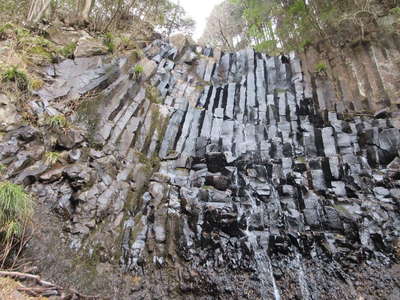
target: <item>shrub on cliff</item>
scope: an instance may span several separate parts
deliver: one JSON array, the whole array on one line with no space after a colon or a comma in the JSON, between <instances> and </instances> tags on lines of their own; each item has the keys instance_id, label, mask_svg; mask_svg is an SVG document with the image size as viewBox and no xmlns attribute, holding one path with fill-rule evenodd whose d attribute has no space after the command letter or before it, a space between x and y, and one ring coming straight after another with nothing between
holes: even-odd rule
<instances>
[{"instance_id":1,"label":"shrub on cliff","mask_svg":"<svg viewBox=\"0 0 400 300\"><path fill-rule=\"evenodd\" d=\"M21 90L26 90L28 87L29 82L27 74L23 71L19 69L15 66L11 66L7 68L0 74L0 79L4 82L8 81L11 82L15 82L16 86Z\"/></svg>"},{"instance_id":2,"label":"shrub on cliff","mask_svg":"<svg viewBox=\"0 0 400 300\"><path fill-rule=\"evenodd\" d=\"M8 181L0 182L0 250L0 260L3 265L14 245L24 241L25 236L25 226L29 221L33 212L33 202L31 196L25 192L22 186L12 183Z\"/></svg>"}]
</instances>

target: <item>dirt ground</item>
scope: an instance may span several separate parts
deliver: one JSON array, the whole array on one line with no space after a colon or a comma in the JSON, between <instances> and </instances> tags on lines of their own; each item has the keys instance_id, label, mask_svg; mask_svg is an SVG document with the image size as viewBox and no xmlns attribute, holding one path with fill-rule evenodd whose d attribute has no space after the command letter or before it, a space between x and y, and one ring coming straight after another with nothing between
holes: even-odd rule
<instances>
[{"instance_id":1,"label":"dirt ground","mask_svg":"<svg viewBox=\"0 0 400 300\"><path fill-rule=\"evenodd\" d=\"M38 298L30 297L16 290L19 285L19 283L11 279L7 278L0 278L0 300L45 300L49 299L44 297Z\"/></svg>"}]
</instances>

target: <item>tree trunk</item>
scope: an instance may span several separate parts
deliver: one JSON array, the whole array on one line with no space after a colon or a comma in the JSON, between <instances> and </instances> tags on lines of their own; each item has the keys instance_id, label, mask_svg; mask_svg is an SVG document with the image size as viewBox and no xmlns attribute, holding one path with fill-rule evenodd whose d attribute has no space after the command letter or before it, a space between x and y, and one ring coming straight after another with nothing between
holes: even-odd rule
<instances>
[{"instance_id":1,"label":"tree trunk","mask_svg":"<svg viewBox=\"0 0 400 300\"><path fill-rule=\"evenodd\" d=\"M32 0L31 3L28 15L27 21L31 24L36 24L41 21L43 17L50 7L51 0Z\"/></svg>"},{"instance_id":2,"label":"tree trunk","mask_svg":"<svg viewBox=\"0 0 400 300\"><path fill-rule=\"evenodd\" d=\"M77 15L80 23L89 23L89 17L95 1L93 0L77 0Z\"/></svg>"}]
</instances>

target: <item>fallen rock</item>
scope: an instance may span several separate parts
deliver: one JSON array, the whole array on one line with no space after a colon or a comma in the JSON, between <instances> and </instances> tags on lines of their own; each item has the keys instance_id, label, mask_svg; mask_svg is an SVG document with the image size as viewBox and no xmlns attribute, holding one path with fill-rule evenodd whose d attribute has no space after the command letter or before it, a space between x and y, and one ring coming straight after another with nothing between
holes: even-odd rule
<instances>
[{"instance_id":1,"label":"fallen rock","mask_svg":"<svg viewBox=\"0 0 400 300\"><path fill-rule=\"evenodd\" d=\"M177 49L177 57L180 57L183 53L184 51L190 44L189 40L187 36L183 34L175 34L169 38L169 41L173 47Z\"/></svg>"},{"instance_id":2,"label":"fallen rock","mask_svg":"<svg viewBox=\"0 0 400 300\"><path fill-rule=\"evenodd\" d=\"M142 58L138 63L137 65L139 65L143 67L143 71L141 74L141 80L144 81L145 81L152 77L155 73L157 69L157 64L152 60L150 60L146 58Z\"/></svg>"},{"instance_id":3,"label":"fallen rock","mask_svg":"<svg viewBox=\"0 0 400 300\"><path fill-rule=\"evenodd\" d=\"M395 158L387 167L388 169L393 170L400 170L400 159L399 157L395 157Z\"/></svg>"},{"instance_id":4,"label":"fallen rock","mask_svg":"<svg viewBox=\"0 0 400 300\"><path fill-rule=\"evenodd\" d=\"M92 38L89 35L86 31L82 30L76 30L73 28L63 28L55 26L52 26L46 30L49 36L49 39L55 43L61 45L67 45L71 43L76 43L83 38L88 39Z\"/></svg>"},{"instance_id":5,"label":"fallen rock","mask_svg":"<svg viewBox=\"0 0 400 300\"><path fill-rule=\"evenodd\" d=\"M74 53L75 58L82 57L88 57L107 54L109 51L107 47L101 42L95 39L85 37L80 39Z\"/></svg>"},{"instance_id":6,"label":"fallen rock","mask_svg":"<svg viewBox=\"0 0 400 300\"><path fill-rule=\"evenodd\" d=\"M13 100L5 95L4 94L0 94L0 129L4 129L9 130L11 125L16 125L19 119L19 116L15 105Z\"/></svg>"},{"instance_id":7,"label":"fallen rock","mask_svg":"<svg viewBox=\"0 0 400 300\"><path fill-rule=\"evenodd\" d=\"M70 129L58 135L57 144L59 146L66 149L71 149L77 145L83 142L85 138L82 132L78 130L72 129ZM78 157L80 156L79 154Z\"/></svg>"}]
</instances>

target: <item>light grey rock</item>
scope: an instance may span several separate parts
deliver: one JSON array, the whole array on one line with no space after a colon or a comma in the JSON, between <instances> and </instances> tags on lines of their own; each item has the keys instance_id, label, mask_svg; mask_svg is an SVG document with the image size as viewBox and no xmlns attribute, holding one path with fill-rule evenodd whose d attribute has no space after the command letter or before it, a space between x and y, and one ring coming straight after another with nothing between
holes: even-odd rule
<instances>
[{"instance_id":1,"label":"light grey rock","mask_svg":"<svg viewBox=\"0 0 400 300\"><path fill-rule=\"evenodd\" d=\"M103 55L108 53L108 49L102 42L98 40L93 38L84 37L78 40L77 46L75 50L74 55L76 58L83 57L89 57L97 55Z\"/></svg>"},{"instance_id":2,"label":"light grey rock","mask_svg":"<svg viewBox=\"0 0 400 300\"><path fill-rule=\"evenodd\" d=\"M1 93L0 94L0 129L9 129L11 125L16 125L16 124L20 118L19 117L16 106L13 100L5 95Z\"/></svg>"}]
</instances>

